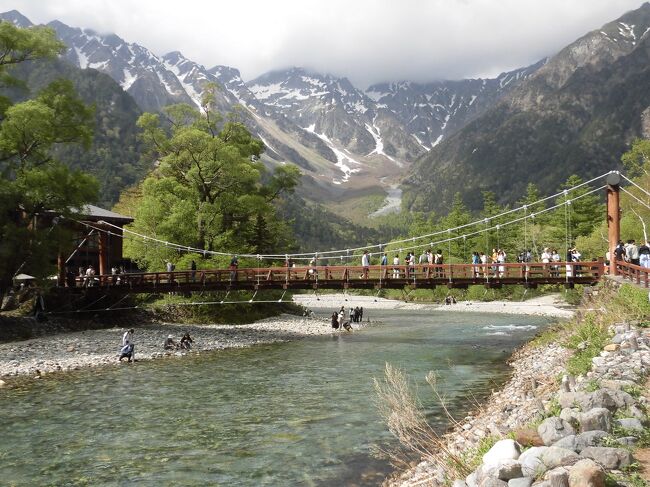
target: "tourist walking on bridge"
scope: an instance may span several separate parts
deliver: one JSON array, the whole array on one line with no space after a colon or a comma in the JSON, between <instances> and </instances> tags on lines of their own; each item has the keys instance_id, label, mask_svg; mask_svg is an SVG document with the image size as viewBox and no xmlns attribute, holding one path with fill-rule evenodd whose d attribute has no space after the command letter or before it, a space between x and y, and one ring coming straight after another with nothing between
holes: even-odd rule
<instances>
[{"instance_id":1,"label":"tourist walking on bridge","mask_svg":"<svg viewBox=\"0 0 650 487\"><path fill-rule=\"evenodd\" d=\"M639 254L640 266L644 267L645 268L650 268L650 246L647 241L646 243L645 243L639 247Z\"/></svg>"},{"instance_id":2,"label":"tourist walking on bridge","mask_svg":"<svg viewBox=\"0 0 650 487\"><path fill-rule=\"evenodd\" d=\"M235 254L231 260L229 268L230 270L230 281L236 281L237 279L238 258Z\"/></svg>"},{"instance_id":3,"label":"tourist walking on bridge","mask_svg":"<svg viewBox=\"0 0 650 487\"><path fill-rule=\"evenodd\" d=\"M368 279L368 275L370 263L370 257L368 253L368 251L364 251L361 261L363 269L363 277L364 279Z\"/></svg>"},{"instance_id":4,"label":"tourist walking on bridge","mask_svg":"<svg viewBox=\"0 0 650 487\"><path fill-rule=\"evenodd\" d=\"M626 251L629 259L629 262L634 265L639 265L639 249L634 239L630 239L628 243Z\"/></svg>"},{"instance_id":5,"label":"tourist walking on bridge","mask_svg":"<svg viewBox=\"0 0 650 487\"><path fill-rule=\"evenodd\" d=\"M399 278L400 276L399 266L400 262L399 255L395 254L393 261L393 266L394 264L392 277L395 278Z\"/></svg>"}]
</instances>

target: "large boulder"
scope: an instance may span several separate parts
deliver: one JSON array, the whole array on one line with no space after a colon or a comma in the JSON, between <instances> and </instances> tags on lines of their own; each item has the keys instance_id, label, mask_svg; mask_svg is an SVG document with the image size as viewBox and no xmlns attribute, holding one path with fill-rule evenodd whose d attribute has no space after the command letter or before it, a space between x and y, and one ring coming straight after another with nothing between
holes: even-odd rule
<instances>
[{"instance_id":1,"label":"large boulder","mask_svg":"<svg viewBox=\"0 0 650 487\"><path fill-rule=\"evenodd\" d=\"M581 432L592 431L611 431L612 427L612 415L609 409L605 408L594 408L586 412L582 413L578 416Z\"/></svg>"},{"instance_id":2,"label":"large boulder","mask_svg":"<svg viewBox=\"0 0 650 487\"><path fill-rule=\"evenodd\" d=\"M521 446L515 441L511 439L505 439L496 442L488 452L483 455L483 463L486 467L490 467L498 465L501 462L505 460L515 460L519 458L521 451Z\"/></svg>"},{"instance_id":3,"label":"large boulder","mask_svg":"<svg viewBox=\"0 0 650 487\"><path fill-rule=\"evenodd\" d=\"M622 448L600 447L587 447L580 453L580 457L592 459L606 469L610 470L624 467L629 465L633 462L633 458L631 454L628 450Z\"/></svg>"},{"instance_id":4,"label":"large boulder","mask_svg":"<svg viewBox=\"0 0 650 487\"><path fill-rule=\"evenodd\" d=\"M574 435L575 431L570 423L558 417L550 417L545 420L538 426L537 430L545 445L551 445L557 441L567 436Z\"/></svg>"},{"instance_id":5,"label":"large boulder","mask_svg":"<svg viewBox=\"0 0 650 487\"><path fill-rule=\"evenodd\" d=\"M533 447L523 452L519 458L519 462L521 463L523 476L534 477L541 475L547 471L559 466L565 466L572 465L581 458L574 451L563 448L551 446L549 447Z\"/></svg>"},{"instance_id":6,"label":"large boulder","mask_svg":"<svg viewBox=\"0 0 650 487\"><path fill-rule=\"evenodd\" d=\"M615 420L618 425L624 429L630 431L634 431L643 432L644 428L641 422L636 418L624 418Z\"/></svg>"},{"instance_id":7,"label":"large boulder","mask_svg":"<svg viewBox=\"0 0 650 487\"><path fill-rule=\"evenodd\" d=\"M590 393L580 392L563 392L559 393L558 398L559 403L562 408L580 407L584 412L594 408L606 408L613 412L619 407L618 404L625 401L625 396L616 393L627 394L622 391L614 391L606 389L601 389ZM616 400L612 395L616 395Z\"/></svg>"},{"instance_id":8,"label":"large boulder","mask_svg":"<svg viewBox=\"0 0 650 487\"><path fill-rule=\"evenodd\" d=\"M577 434L579 435L573 435L563 438L554 444L553 446L564 448L580 453L586 447L599 445L601 440L609 434L607 432L595 430Z\"/></svg>"},{"instance_id":9,"label":"large boulder","mask_svg":"<svg viewBox=\"0 0 650 487\"><path fill-rule=\"evenodd\" d=\"M571 469L569 473L569 487L605 487L605 473L603 469L591 459L583 459L576 463Z\"/></svg>"}]
</instances>

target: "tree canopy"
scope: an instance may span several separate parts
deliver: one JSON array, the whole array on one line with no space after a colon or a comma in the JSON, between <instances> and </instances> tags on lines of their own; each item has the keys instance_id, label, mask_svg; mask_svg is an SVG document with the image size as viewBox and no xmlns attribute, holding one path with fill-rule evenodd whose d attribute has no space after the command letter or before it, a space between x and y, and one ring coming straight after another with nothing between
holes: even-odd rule
<instances>
[{"instance_id":1,"label":"tree canopy","mask_svg":"<svg viewBox=\"0 0 650 487\"><path fill-rule=\"evenodd\" d=\"M158 161L158 167L142 182L140 199L136 205L134 229L140 233L207 251L260 254L285 251L292 243L291 231L286 223L277 218L274 201L285 193L293 191L301 174L294 165L278 165L272 173L267 172L259 159L264 147L262 141L254 137L234 114L224 120L213 108L215 85L206 85L201 111L184 104L165 107L163 115L148 113L142 115L138 122L143 132L142 136L151 157ZM127 254L148 270L161 268L166 260L177 260L181 257L165 247L153 248L144 242L130 241L126 247Z\"/></svg>"},{"instance_id":2,"label":"tree canopy","mask_svg":"<svg viewBox=\"0 0 650 487\"><path fill-rule=\"evenodd\" d=\"M53 156L55 147L72 143L88 146L92 135L91 121L94 111L82 103L68 80L56 80L45 87L33 97L19 103L12 103L8 96L0 95L0 242L0 291L9 285L13 276L19 269L39 277L49 275L54 269L53 257L61 245L65 245L65 232L55 221L46 223L41 219L45 211L67 216L96 198L99 185L93 177L79 171L71 170ZM22 83L12 76L10 66L37 59L53 59L65 46L57 40L53 30L45 27L19 28L7 22L0 22L0 85L5 91Z\"/></svg>"}]
</instances>

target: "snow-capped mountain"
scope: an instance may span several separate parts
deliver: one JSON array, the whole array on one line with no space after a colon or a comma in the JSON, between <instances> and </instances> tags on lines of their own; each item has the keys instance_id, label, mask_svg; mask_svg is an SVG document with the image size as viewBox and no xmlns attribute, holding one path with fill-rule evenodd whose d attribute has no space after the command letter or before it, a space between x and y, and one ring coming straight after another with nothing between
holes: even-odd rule
<instances>
[{"instance_id":1,"label":"snow-capped mountain","mask_svg":"<svg viewBox=\"0 0 650 487\"><path fill-rule=\"evenodd\" d=\"M377 109L385 109L391 112L404 126L421 147L427 151L438 144L446 137L454 133L463 127L471 120L492 106L521 82L537 71L547 60L543 60L533 65L501 74L497 78L487 79L470 79L455 81L438 81L425 84L420 84L407 81L395 83L376 84L368 88L366 95L376 102Z\"/></svg>"},{"instance_id":2,"label":"snow-capped mountain","mask_svg":"<svg viewBox=\"0 0 650 487\"><path fill-rule=\"evenodd\" d=\"M384 181L399 178L407 166L486 109L536 69L538 65L502 75L492 80L443 81L420 85L408 82L378 84L363 92L345 78L311 72L298 68L270 72L246 83L236 68L218 65L210 69L185 57L177 51L160 56L135 43L131 43L114 34L101 34L89 29L70 27L59 21L53 21L48 24L68 47L63 59L82 69L95 69L111 76L146 111L160 111L164 106L175 103L188 103L200 108L201 97L206 83L216 83L222 88L215 93L217 110L230 113L237 105L244 108L238 112L252 132L261 138L267 147L264 160L270 164L292 162L302 167L307 192L329 199L343 193L336 189L344 185L348 194L350 187L346 183L353 181L355 190L384 185ZM26 28L33 24L17 11L0 14L2 18Z\"/></svg>"}]
</instances>

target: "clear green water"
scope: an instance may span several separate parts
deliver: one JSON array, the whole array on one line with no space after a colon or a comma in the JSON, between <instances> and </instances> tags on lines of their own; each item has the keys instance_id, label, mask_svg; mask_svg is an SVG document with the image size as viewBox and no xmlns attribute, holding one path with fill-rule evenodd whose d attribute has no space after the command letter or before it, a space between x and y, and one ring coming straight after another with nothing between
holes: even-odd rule
<instances>
[{"instance_id":1,"label":"clear green water","mask_svg":"<svg viewBox=\"0 0 650 487\"><path fill-rule=\"evenodd\" d=\"M390 467L370 455L370 446L393 441L376 413L372 377L381 377L385 361L403 367L419 386L420 395L432 421L443 425L442 415L427 390L424 375L434 369L445 379L444 388L459 413L469 408L468 391L477 396L495 387L508 374L504 361L515 348L548 322L545 318L482 314L387 311L372 311L370 317L385 323L359 332L241 350L227 350L193 357L138 363L134 365L82 371L44 379L0 392L0 484L5 485L192 486L379 485Z\"/></svg>"}]
</instances>

